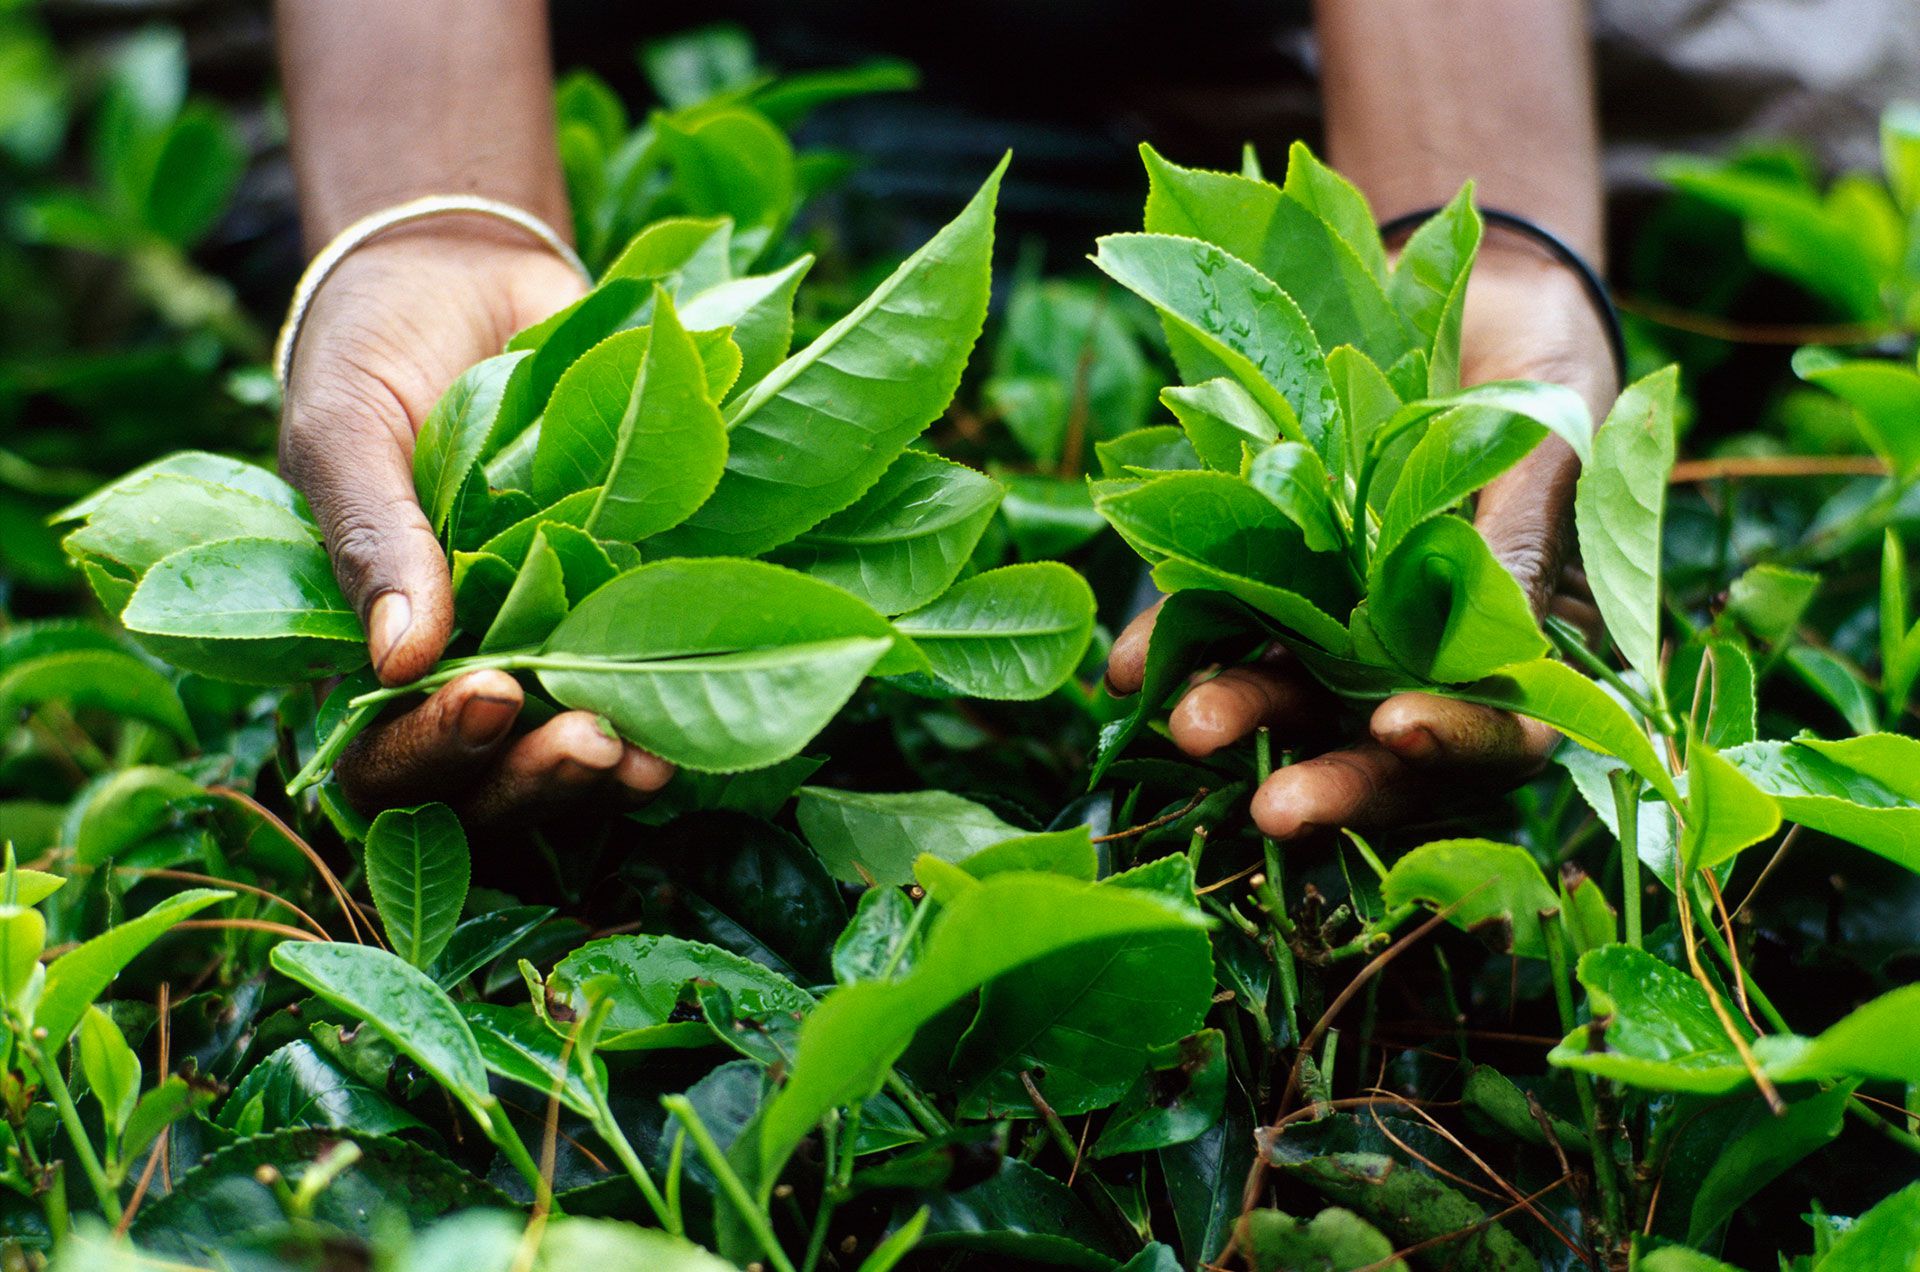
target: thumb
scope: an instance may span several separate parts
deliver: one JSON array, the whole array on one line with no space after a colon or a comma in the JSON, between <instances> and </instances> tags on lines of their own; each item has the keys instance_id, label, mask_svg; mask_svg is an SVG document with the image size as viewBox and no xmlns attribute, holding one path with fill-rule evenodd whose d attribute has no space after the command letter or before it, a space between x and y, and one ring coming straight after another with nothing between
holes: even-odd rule
<instances>
[{"instance_id":1,"label":"thumb","mask_svg":"<svg viewBox=\"0 0 1920 1272\"><path fill-rule=\"evenodd\" d=\"M411 473L412 420L400 400L371 375L337 379L329 371L309 367L309 386L290 395L281 440L281 466L288 479L306 495L318 521L340 585L367 629L370 660L382 684L403 684L424 676L439 659L451 632L454 617L447 560L416 497Z\"/></svg>"}]
</instances>

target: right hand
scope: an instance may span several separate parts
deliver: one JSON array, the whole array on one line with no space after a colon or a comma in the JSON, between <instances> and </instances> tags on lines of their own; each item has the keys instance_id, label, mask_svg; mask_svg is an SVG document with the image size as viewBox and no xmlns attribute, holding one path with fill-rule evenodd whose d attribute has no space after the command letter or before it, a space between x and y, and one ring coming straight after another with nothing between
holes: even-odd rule
<instances>
[{"instance_id":1,"label":"right hand","mask_svg":"<svg viewBox=\"0 0 1920 1272\"><path fill-rule=\"evenodd\" d=\"M447 216L390 230L348 255L319 291L302 329L291 371L280 442L280 469L310 500L344 592L367 628L370 660L382 685L403 685L428 673L442 655L454 623L448 561L416 497L411 466L416 433L442 391L469 366L502 350L511 335L579 298L585 285L561 259L517 230L466 216ZM673 774L671 765L611 735L591 712L568 711L517 737L511 735L525 695L513 676L491 669L456 678L410 712L366 729L340 759L338 770L347 800L364 812L438 799L480 826L525 817L552 803L608 789L643 795L659 790Z\"/></svg>"}]
</instances>

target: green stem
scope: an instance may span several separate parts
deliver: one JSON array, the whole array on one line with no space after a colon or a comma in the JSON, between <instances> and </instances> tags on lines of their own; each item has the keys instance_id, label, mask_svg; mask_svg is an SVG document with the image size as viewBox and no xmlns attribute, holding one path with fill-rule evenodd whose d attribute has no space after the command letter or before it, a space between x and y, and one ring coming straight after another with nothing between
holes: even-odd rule
<instances>
[{"instance_id":1,"label":"green stem","mask_svg":"<svg viewBox=\"0 0 1920 1272\"><path fill-rule=\"evenodd\" d=\"M484 1104L469 1109L490 1139L527 1182L536 1197L547 1196L550 1213L557 1215L563 1212L550 1195L551 1186L496 1100L490 1099Z\"/></svg>"},{"instance_id":2,"label":"green stem","mask_svg":"<svg viewBox=\"0 0 1920 1272\"><path fill-rule=\"evenodd\" d=\"M1298 967L1290 941L1294 926L1286 908L1285 861L1277 843L1269 836L1261 835L1263 859L1271 901L1269 911L1274 927L1274 955L1282 1005L1290 1042L1297 1044L1301 1037L1298 1022ZM1263 786L1274 771L1270 728L1260 727L1255 734L1256 776Z\"/></svg>"},{"instance_id":3,"label":"green stem","mask_svg":"<svg viewBox=\"0 0 1920 1272\"><path fill-rule=\"evenodd\" d=\"M70 1218L64 1173L61 1162L54 1162L45 1173L45 1198L43 1206L48 1221L49 1231L53 1243L57 1248L65 1239L70 1227Z\"/></svg>"},{"instance_id":4,"label":"green stem","mask_svg":"<svg viewBox=\"0 0 1920 1272\"><path fill-rule=\"evenodd\" d=\"M1652 701L1630 685L1611 667L1589 649L1583 637L1561 618L1550 616L1544 622L1543 627L1563 656L1594 678L1601 680L1623 696L1637 710L1665 734L1673 736L1679 727L1663 704L1663 697L1655 685L1656 700Z\"/></svg>"},{"instance_id":5,"label":"green stem","mask_svg":"<svg viewBox=\"0 0 1920 1272\"><path fill-rule=\"evenodd\" d=\"M1595 1182L1602 1194L1603 1208L1611 1229L1618 1232L1617 1219L1625 1214L1624 1202L1610 1146L1603 1142L1596 1099L1591 1076L1576 1070L1572 1074L1593 1161ZM1561 913L1558 908L1541 911L1539 917L1551 969L1556 1005L1563 1031L1570 1035L1577 1027L1566 944Z\"/></svg>"},{"instance_id":6,"label":"green stem","mask_svg":"<svg viewBox=\"0 0 1920 1272\"><path fill-rule=\"evenodd\" d=\"M951 1132L952 1126L940 1113L925 1102L900 1076L898 1072L890 1069L885 1080L885 1088L908 1112L927 1134L937 1137Z\"/></svg>"},{"instance_id":7,"label":"green stem","mask_svg":"<svg viewBox=\"0 0 1920 1272\"><path fill-rule=\"evenodd\" d=\"M1622 887L1623 914L1627 944L1638 949L1643 943L1642 908L1643 890L1638 852L1638 808L1639 778L1624 767L1609 774L1614 796Z\"/></svg>"},{"instance_id":8,"label":"green stem","mask_svg":"<svg viewBox=\"0 0 1920 1272\"><path fill-rule=\"evenodd\" d=\"M711 1136L691 1102L681 1095L662 1096L661 1103L686 1129L699 1153L745 1224L762 1247L767 1258L779 1272L796 1272L794 1266L778 1242L766 1211L755 1202L748 1189Z\"/></svg>"},{"instance_id":9,"label":"green stem","mask_svg":"<svg viewBox=\"0 0 1920 1272\"><path fill-rule=\"evenodd\" d=\"M930 908L930 901L924 897L914 908L906 928L876 978L880 982L891 981L894 972L912 944Z\"/></svg>"},{"instance_id":10,"label":"green stem","mask_svg":"<svg viewBox=\"0 0 1920 1272\"><path fill-rule=\"evenodd\" d=\"M37 1071L45 1088L52 1097L83 1171L87 1176L103 1212L111 1223L118 1224L121 1213L120 1202L116 1191L110 1182L94 1149L57 1062L48 1058L37 1042L31 1041L31 1026L23 1027L16 1021L16 1036L24 1053Z\"/></svg>"},{"instance_id":11,"label":"green stem","mask_svg":"<svg viewBox=\"0 0 1920 1272\"><path fill-rule=\"evenodd\" d=\"M379 709L376 704L350 710L319 745L312 757L288 783L286 793L292 799L322 781L351 741L372 719Z\"/></svg>"},{"instance_id":12,"label":"green stem","mask_svg":"<svg viewBox=\"0 0 1920 1272\"><path fill-rule=\"evenodd\" d=\"M604 1091L600 1090L596 1080L588 1083L595 1110L593 1122L596 1131L612 1150L637 1186L658 1220L667 1231L676 1236L685 1234L677 1207L657 1187L644 1163L640 1159L614 1117Z\"/></svg>"}]
</instances>

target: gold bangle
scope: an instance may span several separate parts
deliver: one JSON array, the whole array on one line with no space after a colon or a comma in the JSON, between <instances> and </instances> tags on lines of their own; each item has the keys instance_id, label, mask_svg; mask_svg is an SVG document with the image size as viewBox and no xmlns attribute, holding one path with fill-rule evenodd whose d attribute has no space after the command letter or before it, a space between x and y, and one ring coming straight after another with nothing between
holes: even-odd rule
<instances>
[{"instance_id":1,"label":"gold bangle","mask_svg":"<svg viewBox=\"0 0 1920 1272\"><path fill-rule=\"evenodd\" d=\"M399 225L448 214L477 214L501 221L521 229L549 248L591 285L594 279L576 252L547 222L512 204L480 196L460 195L430 195L392 205L356 220L333 238L311 261L299 279L287 315L275 343L273 363L276 380L284 391L289 379L295 347L302 326L317 292L334 270L352 252L380 234Z\"/></svg>"}]
</instances>

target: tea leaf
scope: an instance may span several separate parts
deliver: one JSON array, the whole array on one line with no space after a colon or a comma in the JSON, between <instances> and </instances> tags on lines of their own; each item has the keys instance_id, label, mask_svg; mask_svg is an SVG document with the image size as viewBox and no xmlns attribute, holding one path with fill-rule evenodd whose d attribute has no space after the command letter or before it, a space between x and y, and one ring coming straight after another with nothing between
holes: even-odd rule
<instances>
[{"instance_id":1,"label":"tea leaf","mask_svg":"<svg viewBox=\"0 0 1920 1272\"><path fill-rule=\"evenodd\" d=\"M194 888L167 897L139 917L120 924L58 956L47 965L44 985L33 1013L34 1027L45 1030L44 1044L50 1052L62 1046L78 1025L87 1008L107 989L124 966L177 923L215 903L229 899L235 894L226 890Z\"/></svg>"},{"instance_id":2,"label":"tea leaf","mask_svg":"<svg viewBox=\"0 0 1920 1272\"><path fill-rule=\"evenodd\" d=\"M559 625L569 611L563 566L542 529L537 531L525 558L512 581L480 643L480 652L486 653L538 644Z\"/></svg>"},{"instance_id":3,"label":"tea leaf","mask_svg":"<svg viewBox=\"0 0 1920 1272\"><path fill-rule=\"evenodd\" d=\"M100 1007L88 1005L79 1026L77 1047L81 1068L100 1107L110 1138L117 1141L140 1096L141 1064L116 1023Z\"/></svg>"},{"instance_id":4,"label":"tea leaf","mask_svg":"<svg viewBox=\"0 0 1920 1272\"><path fill-rule=\"evenodd\" d=\"M913 642L925 656L933 674L962 693L984 699L1027 700L1045 697L1066 682L1086 651L1094 618L1094 597L1079 573L1057 562L1036 562L1002 567L960 581L932 602L895 620L894 628Z\"/></svg>"},{"instance_id":5,"label":"tea leaf","mask_svg":"<svg viewBox=\"0 0 1920 1272\"><path fill-rule=\"evenodd\" d=\"M795 755L850 697L868 671L885 667L895 640L887 621L841 590L789 570L758 562L716 559L661 561L631 571L596 591L569 614L544 645L537 675L563 705L602 713L631 741L678 765L702 771L728 772L761 767ZM897 669L914 665L910 653Z\"/></svg>"},{"instance_id":6,"label":"tea leaf","mask_svg":"<svg viewBox=\"0 0 1920 1272\"><path fill-rule=\"evenodd\" d=\"M1407 535L1431 517L1445 513L1530 453L1547 431L1530 419L1502 411L1467 405L1440 413L1430 424L1405 459L1383 507L1375 552L1383 557L1392 552Z\"/></svg>"},{"instance_id":7,"label":"tea leaf","mask_svg":"<svg viewBox=\"0 0 1920 1272\"><path fill-rule=\"evenodd\" d=\"M694 981L722 988L749 1011L806 1013L815 1000L798 986L756 963L716 947L669 936L608 936L581 946L556 965L545 981L549 1011L554 1003L563 1004L573 1020L585 1015L602 998L611 1002L598 1048L602 1052L705 1045L715 1038L705 1021L677 1014Z\"/></svg>"},{"instance_id":8,"label":"tea leaf","mask_svg":"<svg viewBox=\"0 0 1920 1272\"><path fill-rule=\"evenodd\" d=\"M245 490L179 472L155 472L136 481L119 483L114 497L97 504L83 525L62 541L69 555L94 557L114 562L139 577L167 555L189 546L238 537L287 540L296 543L317 541L320 534L312 522L278 502Z\"/></svg>"},{"instance_id":9,"label":"tea leaf","mask_svg":"<svg viewBox=\"0 0 1920 1272\"><path fill-rule=\"evenodd\" d=\"M1256 454L1246 474L1246 481L1267 498L1301 530L1307 548L1316 552L1337 551L1343 539L1332 493L1333 483L1316 452L1300 443L1279 442Z\"/></svg>"},{"instance_id":10,"label":"tea leaf","mask_svg":"<svg viewBox=\"0 0 1920 1272\"><path fill-rule=\"evenodd\" d=\"M1003 496L999 484L972 469L917 451L906 451L854 505L828 518L773 554L772 560L839 586L888 616L926 605L947 590L967 562Z\"/></svg>"},{"instance_id":11,"label":"tea leaf","mask_svg":"<svg viewBox=\"0 0 1920 1272\"><path fill-rule=\"evenodd\" d=\"M1188 585L1225 591L1325 648L1343 652L1347 643L1346 629L1328 612L1344 612L1352 600L1344 564L1335 556L1309 552L1302 533L1276 506L1235 475L1213 473L1172 474L1095 499L1102 514L1144 556L1157 562L1155 580L1169 592Z\"/></svg>"},{"instance_id":12,"label":"tea leaf","mask_svg":"<svg viewBox=\"0 0 1920 1272\"><path fill-rule=\"evenodd\" d=\"M898 886L912 882L914 861L924 853L957 864L990 845L1028 833L1007 822L985 806L947 792L931 790L896 794L846 791L807 785L798 791L797 818L807 840L834 876L846 882Z\"/></svg>"},{"instance_id":13,"label":"tea leaf","mask_svg":"<svg viewBox=\"0 0 1920 1272\"><path fill-rule=\"evenodd\" d=\"M418 968L429 968L451 938L466 900L471 870L466 838L457 817L443 804L432 804L410 809L389 809L375 818L364 845L367 882L393 951Z\"/></svg>"},{"instance_id":14,"label":"tea leaf","mask_svg":"<svg viewBox=\"0 0 1920 1272\"><path fill-rule=\"evenodd\" d=\"M1662 698L1660 661L1661 553L1667 479L1674 459L1674 418L1678 370L1671 367L1640 380L1623 391L1594 441L1594 462L1583 469L1576 493L1575 512L1584 567L1598 608L1621 655Z\"/></svg>"},{"instance_id":15,"label":"tea leaf","mask_svg":"<svg viewBox=\"0 0 1920 1272\"><path fill-rule=\"evenodd\" d=\"M416 437L412 466L415 488L422 508L436 532L445 531L467 477L481 458L497 423L509 378L528 354L519 351L485 359L461 374L442 394L423 422Z\"/></svg>"},{"instance_id":16,"label":"tea leaf","mask_svg":"<svg viewBox=\"0 0 1920 1272\"><path fill-rule=\"evenodd\" d=\"M734 1154L752 1161L759 1186L768 1191L795 1148L830 1109L876 1092L886 1073L921 1025L983 983L1053 952L1105 937L1204 926L1197 912L1138 889L1102 888L1044 875L1010 874L990 877L943 909L931 928L918 965L912 974L892 982L868 982L834 990L815 1008L801 1032L800 1048L787 1080Z\"/></svg>"},{"instance_id":17,"label":"tea leaf","mask_svg":"<svg viewBox=\"0 0 1920 1272\"><path fill-rule=\"evenodd\" d=\"M596 1109L584 1078L581 1052L528 1011L479 1001L459 1004L460 1012L471 1030L489 1072L527 1087L542 1099L556 1096L566 1108L591 1119ZM607 1082L604 1065L596 1056L593 1063L598 1071L598 1084L603 1091ZM567 1054L563 1069L563 1051Z\"/></svg>"},{"instance_id":18,"label":"tea leaf","mask_svg":"<svg viewBox=\"0 0 1920 1272\"><path fill-rule=\"evenodd\" d=\"M334 943L289 941L273 947L270 960L275 969L337 1007L361 1019L463 1103L484 1123L486 1107L492 1104L483 1058L471 1031L453 1003L426 975L395 955L372 947Z\"/></svg>"},{"instance_id":19,"label":"tea leaf","mask_svg":"<svg viewBox=\"0 0 1920 1272\"><path fill-rule=\"evenodd\" d=\"M691 331L727 329L741 354L742 364L732 392L738 392L757 383L789 354L793 331L793 310L797 288L813 263L812 255L803 255L775 272L719 282L681 301L680 320Z\"/></svg>"},{"instance_id":20,"label":"tea leaf","mask_svg":"<svg viewBox=\"0 0 1920 1272\"><path fill-rule=\"evenodd\" d=\"M1317 339L1303 312L1279 287L1245 262L1203 241L1160 234L1119 234L1100 238L1094 265L1162 312L1171 330L1183 338L1187 356L1180 360L1183 377L1193 383L1226 371L1247 390L1287 439L1311 444L1329 462L1344 449L1337 403Z\"/></svg>"},{"instance_id":21,"label":"tea leaf","mask_svg":"<svg viewBox=\"0 0 1920 1272\"><path fill-rule=\"evenodd\" d=\"M1916 438L1911 423L1920 408L1920 376L1911 365L1878 359L1847 360L1828 349L1810 346L1795 353L1792 369L1803 379L1827 389L1854 407L1863 432L1875 452L1887 462L1896 478L1907 479L1920 471L1920 438Z\"/></svg>"},{"instance_id":22,"label":"tea leaf","mask_svg":"<svg viewBox=\"0 0 1920 1272\"><path fill-rule=\"evenodd\" d=\"M340 591L324 549L315 541L296 542L253 538L225 540L182 549L161 560L142 578L121 619L139 641L173 664L212 678L253 683L282 684L350 670L366 661L360 621Z\"/></svg>"},{"instance_id":23,"label":"tea leaf","mask_svg":"<svg viewBox=\"0 0 1920 1272\"><path fill-rule=\"evenodd\" d=\"M656 554L756 554L787 542L857 500L950 400L984 320L989 280L994 205L1003 163L962 213L840 321L733 401L726 411L729 450L726 469L712 497L682 525L651 547Z\"/></svg>"},{"instance_id":24,"label":"tea leaf","mask_svg":"<svg viewBox=\"0 0 1920 1272\"><path fill-rule=\"evenodd\" d=\"M1698 738L1687 749L1688 792L1682 847L1683 858L1689 870L1712 867L1771 835L1780 826L1781 807L1725 757Z\"/></svg>"},{"instance_id":25,"label":"tea leaf","mask_svg":"<svg viewBox=\"0 0 1920 1272\"><path fill-rule=\"evenodd\" d=\"M1421 676L1445 683L1460 683L1495 674L1502 668L1543 657L1551 648L1536 624L1525 594L1474 528L1456 517L1438 517L1418 525L1392 553L1378 561L1370 585L1369 616L1373 631L1401 665Z\"/></svg>"},{"instance_id":26,"label":"tea leaf","mask_svg":"<svg viewBox=\"0 0 1920 1272\"><path fill-rule=\"evenodd\" d=\"M1382 884L1382 901L1395 907L1418 901L1442 910L1457 905L1448 918L1455 925L1476 935L1496 952L1534 958L1546 958L1548 953L1540 915L1559 908L1559 898L1542 874L1540 866L1526 849L1483 839L1453 839L1424 844L1397 860Z\"/></svg>"},{"instance_id":27,"label":"tea leaf","mask_svg":"<svg viewBox=\"0 0 1920 1272\"><path fill-rule=\"evenodd\" d=\"M113 648L54 653L24 661L0 671L0 720L20 720L45 704L59 704L75 710L97 710L154 724L191 746L196 735L177 690L169 679L129 653Z\"/></svg>"},{"instance_id":28,"label":"tea leaf","mask_svg":"<svg viewBox=\"0 0 1920 1272\"><path fill-rule=\"evenodd\" d=\"M1256 455L1279 439L1278 427L1246 390L1231 378L1219 377L1191 387L1174 386L1162 390L1160 399L1180 421L1195 451L1209 468L1237 474L1241 469L1243 448L1250 446Z\"/></svg>"},{"instance_id":29,"label":"tea leaf","mask_svg":"<svg viewBox=\"0 0 1920 1272\"><path fill-rule=\"evenodd\" d=\"M1405 244L1393 268L1387 291L1397 307L1411 322L1424 343L1415 352L1425 352L1424 392L1429 395L1451 393L1460 387L1459 348L1467 282L1481 238L1482 222L1472 203L1473 188L1470 182L1440 211L1416 229Z\"/></svg>"}]
</instances>

